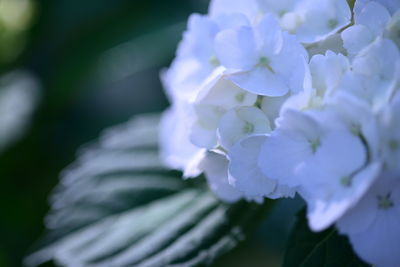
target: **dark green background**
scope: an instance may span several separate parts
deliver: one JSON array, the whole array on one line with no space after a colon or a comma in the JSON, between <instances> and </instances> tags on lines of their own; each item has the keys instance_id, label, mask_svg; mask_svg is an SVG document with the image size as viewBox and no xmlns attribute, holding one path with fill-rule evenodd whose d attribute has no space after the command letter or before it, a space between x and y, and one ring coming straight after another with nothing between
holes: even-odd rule
<instances>
[{"instance_id":1,"label":"dark green background","mask_svg":"<svg viewBox=\"0 0 400 267\"><path fill-rule=\"evenodd\" d=\"M137 113L162 111L168 104L162 92L158 74L162 68L168 66L174 55L176 46L180 38L189 14L195 12L206 13L208 1L204 0L143 1L129 0L38 0L36 14L33 24L28 33L28 43L22 55L13 63L0 66L1 73L18 68L27 69L37 76L42 86L42 98L26 136L0 155L0 266L19 266L24 255L43 231L43 219L48 209L47 197L58 180L58 173L73 160L79 147L97 137L102 129L125 121L133 115ZM287 226L279 221L279 217L273 217L264 224L263 230L233 253L225 257L215 265L228 266L275 266L279 264Z\"/></svg>"}]
</instances>

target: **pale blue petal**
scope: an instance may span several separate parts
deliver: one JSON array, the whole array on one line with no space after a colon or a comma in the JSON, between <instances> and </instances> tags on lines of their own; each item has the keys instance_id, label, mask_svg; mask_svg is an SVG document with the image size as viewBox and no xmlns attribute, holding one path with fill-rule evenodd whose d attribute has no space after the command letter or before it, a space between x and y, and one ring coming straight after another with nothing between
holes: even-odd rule
<instances>
[{"instance_id":1,"label":"pale blue petal","mask_svg":"<svg viewBox=\"0 0 400 267\"><path fill-rule=\"evenodd\" d=\"M343 45L346 49L349 54L349 55L354 56L360 52L360 51L374 40L374 35L373 37L372 33L366 26L362 25L355 25L353 26L348 28L344 30L341 34L341 36L343 40Z\"/></svg>"},{"instance_id":2,"label":"pale blue petal","mask_svg":"<svg viewBox=\"0 0 400 267\"><path fill-rule=\"evenodd\" d=\"M269 96L283 96L290 90L284 78L280 75L272 72L268 68L264 67L257 67L249 71L232 74L226 78L230 80L236 84L240 87L249 92L260 95Z\"/></svg>"},{"instance_id":3,"label":"pale blue petal","mask_svg":"<svg viewBox=\"0 0 400 267\"><path fill-rule=\"evenodd\" d=\"M366 4L364 8L360 12L355 14L355 23L364 25L369 28L374 35L377 36L383 33L385 26L390 19L390 15L386 8L385 8L380 4L376 2L371 1L370 3Z\"/></svg>"},{"instance_id":4,"label":"pale blue petal","mask_svg":"<svg viewBox=\"0 0 400 267\"><path fill-rule=\"evenodd\" d=\"M232 185L248 197L267 196L275 191L277 185L277 181L266 178L257 166L257 162L260 148L267 136L251 136L240 141L232 148L229 154L230 161L229 168L229 180Z\"/></svg>"},{"instance_id":5,"label":"pale blue petal","mask_svg":"<svg viewBox=\"0 0 400 267\"><path fill-rule=\"evenodd\" d=\"M218 33L215 39L215 48L216 54L219 60L223 66L230 69L243 70L248 70L258 63L259 57L257 50L253 32L251 28L246 26L243 26L238 28L225 30Z\"/></svg>"},{"instance_id":6,"label":"pale blue petal","mask_svg":"<svg viewBox=\"0 0 400 267\"><path fill-rule=\"evenodd\" d=\"M208 153L205 159L201 162L200 167L204 170L207 181L211 190L220 198L224 201L231 203L238 201L242 198L242 194L229 184L228 179L228 160L224 156L214 153Z\"/></svg>"}]
</instances>

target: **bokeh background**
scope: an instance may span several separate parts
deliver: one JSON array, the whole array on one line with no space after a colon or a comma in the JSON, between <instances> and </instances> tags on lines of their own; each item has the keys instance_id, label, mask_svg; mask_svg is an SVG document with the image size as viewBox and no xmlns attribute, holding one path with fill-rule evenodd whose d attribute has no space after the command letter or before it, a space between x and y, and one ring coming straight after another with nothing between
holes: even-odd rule
<instances>
[{"instance_id":1,"label":"bokeh background","mask_svg":"<svg viewBox=\"0 0 400 267\"><path fill-rule=\"evenodd\" d=\"M163 93L159 78L160 71L170 64L190 13L196 12L203 13L207 12L208 0L149 0L145 1L133 0L0 0L0 75L20 69L30 72L40 83L40 99L31 121L23 137L0 153L0 267L20 266L24 256L44 230L43 219L48 209L48 195L57 182L60 171L73 161L79 147L97 137L102 129L123 122L138 113L159 112L166 108L168 103ZM288 224L298 206L283 201L275 208L276 212L265 221L262 229L237 249L217 262L214 266L279 266L288 229Z\"/></svg>"}]
</instances>

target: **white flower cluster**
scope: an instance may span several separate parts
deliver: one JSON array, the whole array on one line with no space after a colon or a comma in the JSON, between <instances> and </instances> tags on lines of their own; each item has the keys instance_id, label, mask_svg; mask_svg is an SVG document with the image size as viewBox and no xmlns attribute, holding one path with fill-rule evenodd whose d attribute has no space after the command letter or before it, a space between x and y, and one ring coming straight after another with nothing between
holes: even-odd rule
<instances>
[{"instance_id":1,"label":"white flower cluster","mask_svg":"<svg viewBox=\"0 0 400 267\"><path fill-rule=\"evenodd\" d=\"M400 259L400 93L400 0L357 0L352 11L346 0L215 0L211 2L208 15L192 15L172 66L163 75L163 81L172 105L163 118L161 126L161 152L163 160L172 168L183 170L185 177L194 177L204 172L211 189L223 200L233 202L242 198L257 201L267 198L293 197L296 192L307 202L309 226L317 232L335 224L340 232L348 236L356 252L365 260L377 266L398 266Z\"/></svg>"}]
</instances>

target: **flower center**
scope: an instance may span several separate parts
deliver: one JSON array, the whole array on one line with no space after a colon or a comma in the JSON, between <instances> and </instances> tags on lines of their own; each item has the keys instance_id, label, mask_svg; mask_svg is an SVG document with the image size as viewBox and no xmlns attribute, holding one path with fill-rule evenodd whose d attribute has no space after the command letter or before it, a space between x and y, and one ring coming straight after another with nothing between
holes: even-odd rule
<instances>
[{"instance_id":1,"label":"flower center","mask_svg":"<svg viewBox=\"0 0 400 267\"><path fill-rule=\"evenodd\" d=\"M254 129L254 127L251 123L247 122L245 122L245 126L243 128L244 133L248 134L253 133Z\"/></svg>"},{"instance_id":2,"label":"flower center","mask_svg":"<svg viewBox=\"0 0 400 267\"><path fill-rule=\"evenodd\" d=\"M396 140L393 140L389 141L389 146L392 151L395 151L399 149L399 144Z\"/></svg>"},{"instance_id":3,"label":"flower center","mask_svg":"<svg viewBox=\"0 0 400 267\"><path fill-rule=\"evenodd\" d=\"M378 195L377 197L378 203L378 207L381 209L386 210L394 206L394 204L392 200L391 199L391 194L389 193L385 195Z\"/></svg>"},{"instance_id":4,"label":"flower center","mask_svg":"<svg viewBox=\"0 0 400 267\"><path fill-rule=\"evenodd\" d=\"M220 65L220 62L216 56L212 56L209 58L209 62L211 65L216 67Z\"/></svg>"},{"instance_id":5,"label":"flower center","mask_svg":"<svg viewBox=\"0 0 400 267\"><path fill-rule=\"evenodd\" d=\"M243 102L243 101L245 97L245 93L239 93L235 95L235 99L238 100L236 101L240 103Z\"/></svg>"},{"instance_id":6,"label":"flower center","mask_svg":"<svg viewBox=\"0 0 400 267\"><path fill-rule=\"evenodd\" d=\"M308 141L310 142L311 149L313 153L315 153L320 145L321 144L319 139L315 139L315 140Z\"/></svg>"},{"instance_id":7,"label":"flower center","mask_svg":"<svg viewBox=\"0 0 400 267\"><path fill-rule=\"evenodd\" d=\"M361 131L361 126L358 124L352 123L350 127L350 130L353 135L358 136L360 135Z\"/></svg>"},{"instance_id":8,"label":"flower center","mask_svg":"<svg viewBox=\"0 0 400 267\"><path fill-rule=\"evenodd\" d=\"M341 186L342 185L345 187L350 187L352 184L352 177L350 176L343 176L340 181L341 182Z\"/></svg>"},{"instance_id":9,"label":"flower center","mask_svg":"<svg viewBox=\"0 0 400 267\"><path fill-rule=\"evenodd\" d=\"M279 17L283 17L287 12L287 11L283 9L279 11L278 14Z\"/></svg>"},{"instance_id":10,"label":"flower center","mask_svg":"<svg viewBox=\"0 0 400 267\"><path fill-rule=\"evenodd\" d=\"M267 68L270 72L275 73L275 72L271 66L270 65L270 61L267 57L263 56L262 56L259 61L259 65L258 63L259 66Z\"/></svg>"},{"instance_id":11,"label":"flower center","mask_svg":"<svg viewBox=\"0 0 400 267\"><path fill-rule=\"evenodd\" d=\"M330 29L334 29L338 24L338 21L334 19L329 19L328 22L328 26Z\"/></svg>"}]
</instances>

